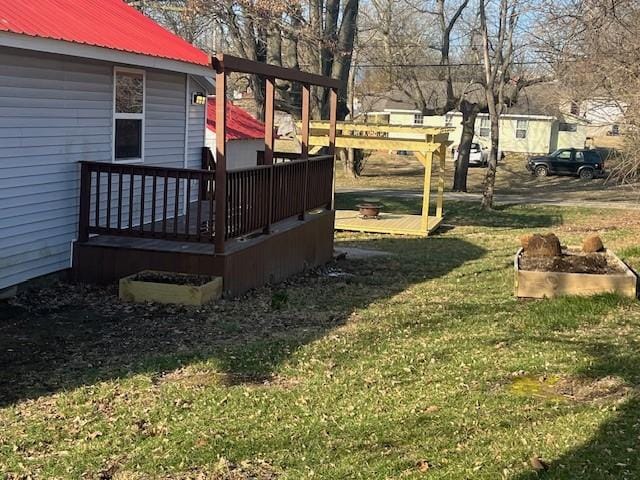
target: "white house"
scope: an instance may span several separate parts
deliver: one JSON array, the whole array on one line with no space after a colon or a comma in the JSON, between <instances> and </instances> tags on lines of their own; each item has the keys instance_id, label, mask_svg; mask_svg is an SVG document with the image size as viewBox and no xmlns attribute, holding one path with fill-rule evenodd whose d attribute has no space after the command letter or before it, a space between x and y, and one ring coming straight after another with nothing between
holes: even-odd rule
<instances>
[{"instance_id":1,"label":"white house","mask_svg":"<svg viewBox=\"0 0 640 480\"><path fill-rule=\"evenodd\" d=\"M227 101L226 110L227 114L226 129L226 149L227 165L229 169L252 167L258 165L258 158L263 154L265 146L264 141L265 125L256 119L247 111L235 105L231 101ZM213 96L208 98L207 107L207 117L206 146L210 148L215 159L216 151L216 98Z\"/></svg>"},{"instance_id":2,"label":"white house","mask_svg":"<svg viewBox=\"0 0 640 480\"><path fill-rule=\"evenodd\" d=\"M586 144L588 120L579 116L561 112L558 96L548 92L557 90L557 85L542 84L529 87L521 92L518 103L507 108L500 121L500 151L527 154L545 154L560 148L583 148ZM447 126L454 129L449 136L454 145L459 144L462 132L462 113L453 111L441 116L424 116L403 92L392 92L386 97L361 100L363 111L359 113L369 121L405 125ZM487 113L479 113L475 127L475 140L486 145L490 143L490 121ZM430 99L430 108L441 107L444 102L443 93L436 90ZM441 81L433 87L441 88ZM474 90L473 95L479 95Z\"/></svg>"},{"instance_id":3,"label":"white house","mask_svg":"<svg viewBox=\"0 0 640 480\"><path fill-rule=\"evenodd\" d=\"M200 168L202 148L205 144L205 100L212 87L210 57L160 26L120 0L0 0L0 206L0 290L39 276L66 269L71 266L73 242L77 235L80 161L87 160L129 165L136 164L167 167Z\"/></svg>"}]
</instances>

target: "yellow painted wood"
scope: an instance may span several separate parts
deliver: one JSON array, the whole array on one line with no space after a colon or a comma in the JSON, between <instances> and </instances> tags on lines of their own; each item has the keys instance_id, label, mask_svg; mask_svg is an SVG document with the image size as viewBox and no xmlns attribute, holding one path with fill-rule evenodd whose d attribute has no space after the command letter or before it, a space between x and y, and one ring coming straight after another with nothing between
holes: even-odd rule
<instances>
[{"instance_id":1,"label":"yellow painted wood","mask_svg":"<svg viewBox=\"0 0 640 480\"><path fill-rule=\"evenodd\" d=\"M138 274L130 275L119 280L119 298L122 300L140 303L145 302L152 302L168 304L194 305L198 306L220 298L223 290L223 282L222 277L215 277L209 282L199 286L187 285L181 285L162 283L138 281L134 279ZM138 273L154 273L149 271ZM176 273L172 273L172 275L181 275Z\"/></svg>"},{"instance_id":2,"label":"yellow painted wood","mask_svg":"<svg viewBox=\"0 0 640 480\"><path fill-rule=\"evenodd\" d=\"M432 166L433 152L424 152L423 155L425 159L424 167L425 166L423 194L422 217L422 228L426 230L428 227L431 186Z\"/></svg>"},{"instance_id":3,"label":"yellow painted wood","mask_svg":"<svg viewBox=\"0 0 640 480\"><path fill-rule=\"evenodd\" d=\"M442 218L443 214L444 191L445 181L445 166L446 152L446 148L443 144L439 149L437 153L439 161L439 169L438 188L436 208L436 217Z\"/></svg>"},{"instance_id":4,"label":"yellow painted wood","mask_svg":"<svg viewBox=\"0 0 640 480\"><path fill-rule=\"evenodd\" d=\"M429 217L426 226L423 226L423 217L420 215L406 215L381 212L379 219L362 219L357 211L345 210L336 210L335 228L339 230L365 232L370 233L382 233L425 237L437 229L442 220L434 217Z\"/></svg>"},{"instance_id":5,"label":"yellow painted wood","mask_svg":"<svg viewBox=\"0 0 640 480\"><path fill-rule=\"evenodd\" d=\"M411 225L406 227L397 225L388 227L392 230L386 233L394 233L419 234L429 231L433 222L429 214L432 176L433 156L436 151L439 162L438 191L436 206L436 218L441 220L443 215L445 159L446 149L451 143L448 139L448 134L454 129L446 127L434 127L409 125L370 124L364 123L338 122L335 146L339 148L351 148L367 150L380 150L385 151L396 150L411 151L425 168L422 212L420 216L411 216L420 221L419 226ZM314 121L309 123L311 132L309 137L310 153L315 154L323 147L329 147L329 134L330 122L324 121ZM296 153L300 151L300 143L297 139L285 140L279 138L276 142L276 151ZM407 134L424 135L424 138L397 138L392 134ZM370 231L362 230L363 226L358 223L357 231ZM374 231L385 233L382 229L378 228Z\"/></svg>"},{"instance_id":6,"label":"yellow painted wood","mask_svg":"<svg viewBox=\"0 0 640 480\"><path fill-rule=\"evenodd\" d=\"M446 143L449 133L455 130L453 127L439 127L415 125L397 125L385 124L359 123L344 121L336 123L336 130L358 132L383 133L412 133L429 135L434 136L439 135L443 135ZM309 126L313 130L328 130L330 125L329 121L312 121Z\"/></svg>"},{"instance_id":7,"label":"yellow painted wood","mask_svg":"<svg viewBox=\"0 0 640 480\"><path fill-rule=\"evenodd\" d=\"M380 150L384 151L391 150L420 151L436 151L441 144L425 140L415 139L408 139L381 137L353 136L341 136L336 137L336 148L352 148L370 150ZM329 147L329 137L324 135L318 135L312 132L309 139L310 144Z\"/></svg>"}]
</instances>

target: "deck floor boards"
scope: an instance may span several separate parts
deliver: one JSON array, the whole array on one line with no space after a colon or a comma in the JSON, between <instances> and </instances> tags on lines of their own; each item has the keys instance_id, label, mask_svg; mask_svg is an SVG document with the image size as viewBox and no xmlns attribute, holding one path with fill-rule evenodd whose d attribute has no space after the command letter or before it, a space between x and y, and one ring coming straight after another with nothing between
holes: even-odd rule
<instances>
[{"instance_id":1,"label":"deck floor boards","mask_svg":"<svg viewBox=\"0 0 640 480\"><path fill-rule=\"evenodd\" d=\"M357 211L345 210L337 210L336 215L335 226L336 230L355 231L373 233L382 233L419 236L427 236L435 231L441 223L442 218L430 216L428 219L428 225L426 229L422 227L422 216L418 215L409 215L389 213L381 213L378 219L363 219Z\"/></svg>"}]
</instances>

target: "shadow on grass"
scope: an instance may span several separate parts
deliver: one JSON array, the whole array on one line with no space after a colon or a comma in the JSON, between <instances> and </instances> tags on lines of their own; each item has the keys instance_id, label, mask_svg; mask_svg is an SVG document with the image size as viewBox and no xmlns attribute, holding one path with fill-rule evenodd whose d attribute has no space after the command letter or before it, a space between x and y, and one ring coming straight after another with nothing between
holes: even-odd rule
<instances>
[{"instance_id":1,"label":"shadow on grass","mask_svg":"<svg viewBox=\"0 0 640 480\"><path fill-rule=\"evenodd\" d=\"M560 343L569 350L579 352L580 355L594 359L588 366L575 372L575 376L589 382L593 382L610 377L618 378L632 390L624 402L615 406L615 417L602 424L589 440L573 450L566 453L551 463L548 471L541 473L532 472L517 476L517 480L531 480L543 478L558 480L574 480L635 479L640 478L640 456L638 452L640 433L640 398L636 390L640 382L640 338L633 334L623 337L616 334L589 341L571 336L544 335L544 331L573 331L582 325L599 321L616 307L623 306L633 301L610 295L604 295L587 299L566 297L562 299L533 303L528 311L530 319L536 318L543 320L542 329L537 334L520 338L540 344L542 350L547 343ZM590 310L584 308L587 303L591 304ZM605 408L612 409L613 405L609 403Z\"/></svg>"},{"instance_id":2,"label":"shadow on grass","mask_svg":"<svg viewBox=\"0 0 640 480\"><path fill-rule=\"evenodd\" d=\"M222 384L231 385L270 381L286 359L303 346L326 335L347 321L353 311L392 297L413 284L442 276L465 263L485 255L484 249L458 238L416 239L394 239L350 242L361 247L377 246L395 254L389 256L341 261L296 277L283 284L262 288L234 301L226 300L199 308L143 304L128 304L118 301L115 287L103 288L63 284L33 292L19 298L12 304L0 304L0 406L106 380L146 373L155 379L183 365L199 361L211 362L220 373Z\"/></svg>"},{"instance_id":3,"label":"shadow on grass","mask_svg":"<svg viewBox=\"0 0 640 480\"><path fill-rule=\"evenodd\" d=\"M444 201L445 223L457 226L472 226L514 228L547 228L563 224L563 219L560 208L546 207L542 210L534 206L503 205L495 207L493 211L487 212L480 209L479 205L468 202ZM389 196L379 199L384 206L383 212L420 215L422 207L422 197L418 195L413 197L399 196L394 198ZM362 202L376 197L370 191L360 192L336 193L336 209L355 210L357 205ZM434 207L432 202L431 211L433 215Z\"/></svg>"}]
</instances>

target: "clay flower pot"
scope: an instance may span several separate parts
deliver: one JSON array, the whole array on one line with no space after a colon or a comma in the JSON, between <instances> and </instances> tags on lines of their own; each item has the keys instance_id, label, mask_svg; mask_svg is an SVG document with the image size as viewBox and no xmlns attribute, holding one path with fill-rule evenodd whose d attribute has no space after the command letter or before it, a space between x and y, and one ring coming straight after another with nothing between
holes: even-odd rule
<instances>
[{"instance_id":1,"label":"clay flower pot","mask_svg":"<svg viewBox=\"0 0 640 480\"><path fill-rule=\"evenodd\" d=\"M371 218L376 219L379 217L380 211L382 209L383 205L379 203L363 203L356 206L359 210L359 213L362 218L367 219Z\"/></svg>"}]
</instances>

